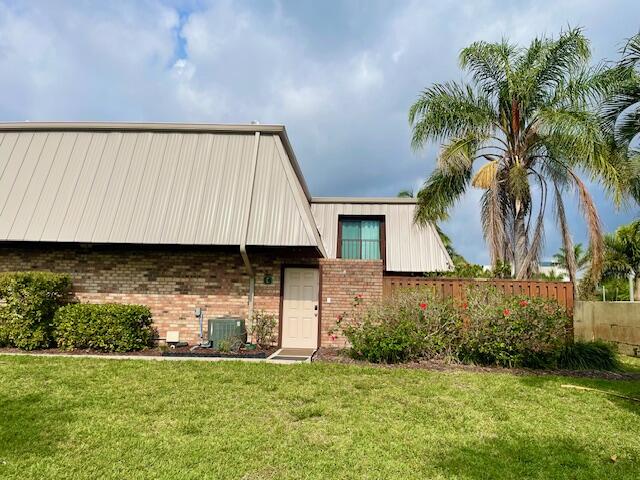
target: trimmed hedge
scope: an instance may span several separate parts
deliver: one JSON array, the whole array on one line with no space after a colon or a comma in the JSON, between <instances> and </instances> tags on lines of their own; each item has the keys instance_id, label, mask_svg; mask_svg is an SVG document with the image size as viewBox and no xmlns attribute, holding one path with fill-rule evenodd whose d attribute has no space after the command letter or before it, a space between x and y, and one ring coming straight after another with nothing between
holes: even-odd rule
<instances>
[{"instance_id":1,"label":"trimmed hedge","mask_svg":"<svg viewBox=\"0 0 640 480\"><path fill-rule=\"evenodd\" d=\"M152 326L152 320L150 311L146 306L138 305L114 304L71 304L62 308L56 313L54 321L55 327L55 335L59 348L64 350L81 349L92 349L110 352L122 352L139 350L152 345L155 332Z\"/></svg>"},{"instance_id":2,"label":"trimmed hedge","mask_svg":"<svg viewBox=\"0 0 640 480\"><path fill-rule=\"evenodd\" d=\"M52 322L55 312L68 301L71 288L71 279L69 275L46 272L12 272L0 274L0 346L12 346L27 350L49 347L53 341L53 329Z\"/></svg>"}]
</instances>

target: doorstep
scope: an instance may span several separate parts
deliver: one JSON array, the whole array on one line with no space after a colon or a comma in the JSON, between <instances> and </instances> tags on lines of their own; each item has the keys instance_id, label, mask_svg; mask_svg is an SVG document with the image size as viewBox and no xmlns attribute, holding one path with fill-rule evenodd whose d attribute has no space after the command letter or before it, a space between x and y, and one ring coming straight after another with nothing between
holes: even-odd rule
<instances>
[{"instance_id":1,"label":"doorstep","mask_svg":"<svg viewBox=\"0 0 640 480\"><path fill-rule=\"evenodd\" d=\"M312 357L316 350L312 348L282 348L273 353L268 359L275 362L282 362L293 363L297 362L310 363Z\"/></svg>"}]
</instances>

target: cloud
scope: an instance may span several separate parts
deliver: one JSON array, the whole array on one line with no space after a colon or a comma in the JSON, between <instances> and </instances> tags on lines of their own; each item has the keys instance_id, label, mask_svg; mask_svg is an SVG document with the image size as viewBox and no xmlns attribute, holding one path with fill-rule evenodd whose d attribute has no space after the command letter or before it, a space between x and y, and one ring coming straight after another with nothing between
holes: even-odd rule
<instances>
[{"instance_id":1,"label":"cloud","mask_svg":"<svg viewBox=\"0 0 640 480\"><path fill-rule=\"evenodd\" d=\"M285 123L313 194L320 195L394 195L401 189L418 187L433 167L438 145L431 145L421 152L411 152L406 112L421 90L431 83L461 78L456 56L461 48L476 40L496 40L504 36L524 44L540 33L555 34L568 25L582 25L593 40L595 58L614 57L622 40L636 32L640 6L633 0L608 2L568 0L544 3L532 1L418 1L390 2L382 0L331 2L272 1L192 1L90 2L35 1L24 4L0 0L0 88L4 95L0 107L1 120L120 120ZM460 251L474 261L485 262L489 259L482 241L477 204L479 192L470 192L453 211L451 220L444 225ZM617 213L597 188L593 189L608 229L630 218L636 211ZM585 231L575 208L569 214L578 241L585 239ZM559 246L558 236L549 228L548 253Z\"/></svg>"}]
</instances>

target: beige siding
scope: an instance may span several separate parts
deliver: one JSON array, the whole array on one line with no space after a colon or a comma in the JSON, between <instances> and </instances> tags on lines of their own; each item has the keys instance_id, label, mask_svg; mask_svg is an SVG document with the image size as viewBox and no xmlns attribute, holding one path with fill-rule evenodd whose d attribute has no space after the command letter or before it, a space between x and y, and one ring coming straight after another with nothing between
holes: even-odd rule
<instances>
[{"instance_id":1,"label":"beige siding","mask_svg":"<svg viewBox=\"0 0 640 480\"><path fill-rule=\"evenodd\" d=\"M282 157L275 138L263 136L260 141L253 199L247 244L279 245L282 241L294 245L313 245L315 241L312 233L307 231L308 223L304 221L304 212L300 206L307 201L296 188L295 177L288 160Z\"/></svg>"},{"instance_id":2,"label":"beige siding","mask_svg":"<svg viewBox=\"0 0 640 480\"><path fill-rule=\"evenodd\" d=\"M0 125L0 240L109 243L240 245L244 240L248 213L250 217L246 245L299 246L315 246L322 250L322 244L310 210L306 191L283 128L275 126L231 126L226 129L220 126L151 125L147 126L95 124L74 126L61 124L33 125ZM254 160L256 131L261 132L253 193L251 182Z\"/></svg>"},{"instance_id":3,"label":"beige siding","mask_svg":"<svg viewBox=\"0 0 640 480\"><path fill-rule=\"evenodd\" d=\"M420 227L413 222L415 204L406 202L400 203L365 203L312 203L311 208L317 224L328 258L337 258L338 222L339 215L385 215L386 253L386 270L397 272L414 272L445 271L451 268L452 262L433 226Z\"/></svg>"}]
</instances>

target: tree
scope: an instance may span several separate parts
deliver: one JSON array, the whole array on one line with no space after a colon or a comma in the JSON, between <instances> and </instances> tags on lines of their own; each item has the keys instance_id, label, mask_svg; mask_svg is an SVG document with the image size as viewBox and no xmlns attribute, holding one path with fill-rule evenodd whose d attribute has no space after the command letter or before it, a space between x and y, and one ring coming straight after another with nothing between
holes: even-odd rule
<instances>
[{"instance_id":1,"label":"tree","mask_svg":"<svg viewBox=\"0 0 640 480\"><path fill-rule=\"evenodd\" d=\"M639 154L638 150L634 148L634 141L640 133L640 85L632 82L628 84L608 101L605 106L604 115L607 125L613 133L618 145L625 150L631 157ZM628 40L626 45L621 52L623 57L618 64L620 68L638 69L640 65L640 33Z\"/></svg>"},{"instance_id":2,"label":"tree","mask_svg":"<svg viewBox=\"0 0 640 480\"><path fill-rule=\"evenodd\" d=\"M588 250L585 250L581 243L578 243L573 246L573 256L575 260L576 272L580 272L588 267L590 262L590 254ZM568 271L569 267L568 259L566 253L565 247L560 247L559 251L553 255L554 261L558 266L563 268Z\"/></svg>"},{"instance_id":3,"label":"tree","mask_svg":"<svg viewBox=\"0 0 640 480\"><path fill-rule=\"evenodd\" d=\"M563 239L571 280L575 282L576 268L574 251L565 213L564 201L567 191L575 192L589 230L589 247L592 254L592 274L596 279L602 268L603 246L601 223L593 200L579 173L583 172L606 187L616 202L620 202L638 176L634 163L629 157L618 154L600 116L600 108L615 95L638 80L632 68L624 65L589 67L590 45L580 29L569 29L556 38L537 38L524 50L504 41L496 43L477 42L462 50L459 63L470 75L470 83L452 82L435 84L423 91L409 111L413 149L421 149L430 141L442 142L435 169L418 194L417 222L435 222L447 219L449 210L471 185L484 190L481 203L481 217L485 239L489 245L492 262L514 262L516 279L531 276L541 253L544 237L544 218L548 200L553 198L556 219ZM474 164L478 161L484 162L474 174Z\"/></svg>"},{"instance_id":4,"label":"tree","mask_svg":"<svg viewBox=\"0 0 640 480\"><path fill-rule=\"evenodd\" d=\"M604 278L618 278L633 277L635 285L635 300L640 299L640 219L620 227L612 234L605 235L605 251Z\"/></svg>"},{"instance_id":5,"label":"tree","mask_svg":"<svg viewBox=\"0 0 640 480\"><path fill-rule=\"evenodd\" d=\"M640 136L640 85L636 82L629 82L606 102L603 109L604 126L612 136L621 155L625 155L632 159L639 160L640 154L638 147L638 140ZM622 57L618 64L618 68L630 68L636 72L640 70L640 33L628 40L621 52ZM640 182L634 182L631 187L631 192L636 201L640 203Z\"/></svg>"}]
</instances>

